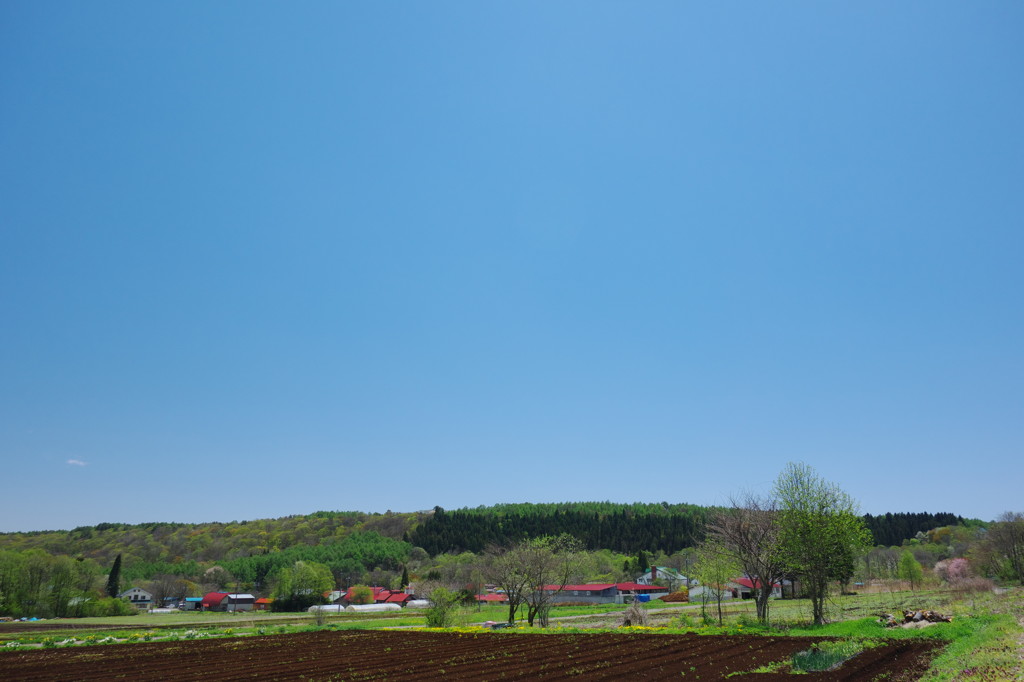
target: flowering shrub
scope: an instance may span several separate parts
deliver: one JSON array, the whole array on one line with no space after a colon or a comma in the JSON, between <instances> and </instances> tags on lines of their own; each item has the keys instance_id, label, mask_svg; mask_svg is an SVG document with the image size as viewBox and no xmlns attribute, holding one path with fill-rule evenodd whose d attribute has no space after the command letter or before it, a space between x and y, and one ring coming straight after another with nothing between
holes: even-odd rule
<instances>
[{"instance_id":1,"label":"flowering shrub","mask_svg":"<svg viewBox=\"0 0 1024 682\"><path fill-rule=\"evenodd\" d=\"M934 571L937 576L946 583L953 584L966 581L973 577L973 573L969 561L964 558L955 558L938 562L935 566Z\"/></svg>"}]
</instances>

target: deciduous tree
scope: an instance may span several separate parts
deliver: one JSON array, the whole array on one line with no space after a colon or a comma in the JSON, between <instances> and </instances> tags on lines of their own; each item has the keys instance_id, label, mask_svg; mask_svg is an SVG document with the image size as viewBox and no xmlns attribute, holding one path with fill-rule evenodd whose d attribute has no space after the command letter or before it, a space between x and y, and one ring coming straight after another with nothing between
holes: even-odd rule
<instances>
[{"instance_id":1,"label":"deciduous tree","mask_svg":"<svg viewBox=\"0 0 1024 682\"><path fill-rule=\"evenodd\" d=\"M528 623L532 626L539 615L541 625L545 625L552 598L563 589L579 568L581 553L578 541L571 536L563 535L555 538L548 537L523 541L507 549L495 548L488 551L483 569L484 576L504 590L509 603L509 623L513 623L517 609L522 605L526 605Z\"/></svg>"},{"instance_id":2,"label":"deciduous tree","mask_svg":"<svg viewBox=\"0 0 1024 682\"><path fill-rule=\"evenodd\" d=\"M853 499L836 485L820 478L810 466L800 463L789 463L777 479L774 492L779 505L780 525L780 548L788 569L800 577L804 589L811 601L814 623L824 624L824 609L830 582L848 580L853 571L854 557L857 550L869 542L870 536L857 512L857 505Z\"/></svg>"},{"instance_id":3,"label":"deciduous tree","mask_svg":"<svg viewBox=\"0 0 1024 682\"><path fill-rule=\"evenodd\" d=\"M1024 513L1006 512L1000 516L998 520L990 525L981 549L991 567L1006 577L1024 584Z\"/></svg>"},{"instance_id":4,"label":"deciduous tree","mask_svg":"<svg viewBox=\"0 0 1024 682\"><path fill-rule=\"evenodd\" d=\"M920 564L909 550L904 550L901 554L898 566L898 576L901 580L909 582L912 591L919 585L923 578L923 570Z\"/></svg>"},{"instance_id":5,"label":"deciduous tree","mask_svg":"<svg viewBox=\"0 0 1024 682\"><path fill-rule=\"evenodd\" d=\"M708 534L716 543L718 549L733 559L755 586L755 602L758 621L767 623L769 619L769 599L773 585L781 581L786 573L786 563L780 544L780 519L774 500L747 495L741 499L733 499L729 508L721 510L713 516L708 527Z\"/></svg>"},{"instance_id":6,"label":"deciduous tree","mask_svg":"<svg viewBox=\"0 0 1024 682\"><path fill-rule=\"evenodd\" d=\"M737 576L741 569L739 564L732 555L715 539L708 539L698 547L696 561L693 567L693 572L701 584L702 608L702 616L707 618L706 609L709 602L713 599L717 606L717 612L719 624L723 623L722 601L727 590L726 583L733 578Z\"/></svg>"}]
</instances>

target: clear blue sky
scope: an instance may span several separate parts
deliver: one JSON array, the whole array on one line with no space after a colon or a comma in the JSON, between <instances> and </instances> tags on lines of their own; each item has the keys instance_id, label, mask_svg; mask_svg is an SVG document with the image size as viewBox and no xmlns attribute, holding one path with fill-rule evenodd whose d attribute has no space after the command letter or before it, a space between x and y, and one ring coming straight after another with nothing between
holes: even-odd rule
<instances>
[{"instance_id":1,"label":"clear blue sky","mask_svg":"<svg viewBox=\"0 0 1024 682\"><path fill-rule=\"evenodd\" d=\"M1024 6L1017 2L664 2L11 2L0 9L0 531L64 528L107 521L231 521L327 510L401 511L498 503L595 500L724 503L734 492L766 491L788 461L805 461L860 501L863 511L946 511L987 519L1024 506Z\"/></svg>"}]
</instances>

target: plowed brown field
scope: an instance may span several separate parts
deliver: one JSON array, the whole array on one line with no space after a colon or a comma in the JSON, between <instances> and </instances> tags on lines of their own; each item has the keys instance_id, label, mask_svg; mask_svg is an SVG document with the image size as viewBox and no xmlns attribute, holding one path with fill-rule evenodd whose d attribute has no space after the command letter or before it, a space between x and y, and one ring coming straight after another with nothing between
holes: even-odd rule
<instances>
[{"instance_id":1,"label":"plowed brown field","mask_svg":"<svg viewBox=\"0 0 1024 682\"><path fill-rule=\"evenodd\" d=\"M789 637L668 635L625 633L581 634L449 633L394 631L325 631L286 635L0 652L0 680L240 680L244 679L371 680L489 680L536 679L547 680L684 679L717 680L731 674L789 658L795 652L807 649L814 639ZM867 650L835 671L794 677L784 674L753 674L732 680L767 680L915 680L925 670L937 644L903 641Z\"/></svg>"}]
</instances>

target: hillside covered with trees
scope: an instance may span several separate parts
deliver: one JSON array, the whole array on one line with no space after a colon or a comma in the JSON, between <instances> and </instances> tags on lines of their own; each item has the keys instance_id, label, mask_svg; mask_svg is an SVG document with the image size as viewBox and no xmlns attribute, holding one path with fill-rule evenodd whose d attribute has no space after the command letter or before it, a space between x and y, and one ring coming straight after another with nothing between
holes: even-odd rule
<instances>
[{"instance_id":1,"label":"hillside covered with trees","mask_svg":"<svg viewBox=\"0 0 1024 682\"><path fill-rule=\"evenodd\" d=\"M98 597L116 594L107 583L116 564L119 587L143 586L158 598L217 590L274 593L301 567L320 572L327 585L371 584L396 587L409 577L462 585L477 581L478 557L495 549L545 537L573 536L585 554L579 579L613 581L629 579L651 562L688 571L694 559L694 548L704 541L710 517L722 510L685 504L621 504L605 502L549 504L505 504L467 509L398 513L325 512L274 519L197 524L165 523L124 524L106 523L69 530L0 534L0 612L4 615L89 615L89 609L117 609ZM864 526L873 536L873 548L863 559L865 576L893 572L899 554L892 548L908 544L925 566L965 551L983 524L946 513L864 515ZM75 598L95 594L90 603Z\"/></svg>"}]
</instances>

